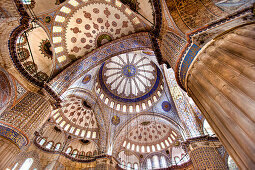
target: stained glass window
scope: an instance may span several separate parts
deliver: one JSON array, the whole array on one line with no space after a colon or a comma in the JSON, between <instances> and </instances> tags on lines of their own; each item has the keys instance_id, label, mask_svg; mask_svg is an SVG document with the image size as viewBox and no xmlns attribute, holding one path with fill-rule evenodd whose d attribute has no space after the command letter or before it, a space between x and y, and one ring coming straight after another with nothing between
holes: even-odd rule
<instances>
[{"instance_id":1,"label":"stained glass window","mask_svg":"<svg viewBox=\"0 0 255 170\"><path fill-rule=\"evenodd\" d=\"M55 149L57 152L60 148L61 145L62 144L58 143L55 148Z\"/></svg>"},{"instance_id":2,"label":"stained glass window","mask_svg":"<svg viewBox=\"0 0 255 170\"><path fill-rule=\"evenodd\" d=\"M53 142L48 142L48 144L46 146L47 149L51 149L51 148L53 144Z\"/></svg>"}]
</instances>

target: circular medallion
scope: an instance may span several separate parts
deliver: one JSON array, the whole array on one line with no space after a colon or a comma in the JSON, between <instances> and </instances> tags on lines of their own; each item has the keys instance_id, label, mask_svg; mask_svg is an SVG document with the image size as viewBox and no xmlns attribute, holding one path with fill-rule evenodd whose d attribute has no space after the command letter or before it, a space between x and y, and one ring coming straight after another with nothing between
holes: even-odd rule
<instances>
[{"instance_id":1,"label":"circular medallion","mask_svg":"<svg viewBox=\"0 0 255 170\"><path fill-rule=\"evenodd\" d=\"M171 105L168 101L164 101L162 104L162 109L166 112L170 111L171 107Z\"/></svg>"},{"instance_id":2,"label":"circular medallion","mask_svg":"<svg viewBox=\"0 0 255 170\"><path fill-rule=\"evenodd\" d=\"M52 22L51 21L51 16L46 16L45 18L45 22L48 23Z\"/></svg>"},{"instance_id":3,"label":"circular medallion","mask_svg":"<svg viewBox=\"0 0 255 170\"><path fill-rule=\"evenodd\" d=\"M82 81L83 84L87 84L91 79L91 75L89 74L85 76L84 77Z\"/></svg>"},{"instance_id":4,"label":"circular medallion","mask_svg":"<svg viewBox=\"0 0 255 170\"><path fill-rule=\"evenodd\" d=\"M113 116L111 121L112 121L113 126L114 125L118 125L120 122L120 118L117 116Z\"/></svg>"},{"instance_id":5,"label":"circular medallion","mask_svg":"<svg viewBox=\"0 0 255 170\"><path fill-rule=\"evenodd\" d=\"M123 74L127 77L132 77L136 74L136 70L135 66L131 65L127 65L125 66L124 67L122 73L123 71Z\"/></svg>"}]
</instances>

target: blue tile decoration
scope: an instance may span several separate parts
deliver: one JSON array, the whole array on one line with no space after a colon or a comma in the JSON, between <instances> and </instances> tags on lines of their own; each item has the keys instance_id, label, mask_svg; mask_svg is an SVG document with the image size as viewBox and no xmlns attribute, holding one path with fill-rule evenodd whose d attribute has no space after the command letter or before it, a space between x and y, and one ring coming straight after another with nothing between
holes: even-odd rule
<instances>
[{"instance_id":1,"label":"blue tile decoration","mask_svg":"<svg viewBox=\"0 0 255 170\"><path fill-rule=\"evenodd\" d=\"M17 130L9 126L2 123L0 123L0 135L3 136L3 137L8 139L15 143L19 148L21 148L26 145L28 144L28 139L21 133Z\"/></svg>"},{"instance_id":2,"label":"blue tile decoration","mask_svg":"<svg viewBox=\"0 0 255 170\"><path fill-rule=\"evenodd\" d=\"M194 44L192 44L192 45L189 49L183 60L181 64L180 75L180 79L183 86L184 86L185 82L185 77L186 79L187 72L192 62L197 54L200 50L201 49L198 45Z\"/></svg>"}]
</instances>

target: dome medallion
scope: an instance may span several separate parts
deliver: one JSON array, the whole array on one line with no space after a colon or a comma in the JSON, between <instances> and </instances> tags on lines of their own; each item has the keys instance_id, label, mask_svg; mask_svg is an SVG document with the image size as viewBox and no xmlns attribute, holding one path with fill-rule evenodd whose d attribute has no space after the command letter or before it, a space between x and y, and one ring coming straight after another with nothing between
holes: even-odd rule
<instances>
[{"instance_id":1,"label":"dome medallion","mask_svg":"<svg viewBox=\"0 0 255 170\"><path fill-rule=\"evenodd\" d=\"M122 73L123 71L123 75L125 75L127 77L131 77L135 76L136 73L136 69L134 65L128 65L124 66Z\"/></svg>"},{"instance_id":2,"label":"dome medallion","mask_svg":"<svg viewBox=\"0 0 255 170\"><path fill-rule=\"evenodd\" d=\"M129 109L132 112L138 112L147 108L151 106L153 102L156 102L159 98L163 89L162 82L162 76L160 71L158 67L144 54L140 51L137 51L119 55L114 57L102 64L102 65L99 71L98 79L98 83L96 85L96 90L100 97L104 102L106 104L113 108L124 111Z\"/></svg>"}]
</instances>

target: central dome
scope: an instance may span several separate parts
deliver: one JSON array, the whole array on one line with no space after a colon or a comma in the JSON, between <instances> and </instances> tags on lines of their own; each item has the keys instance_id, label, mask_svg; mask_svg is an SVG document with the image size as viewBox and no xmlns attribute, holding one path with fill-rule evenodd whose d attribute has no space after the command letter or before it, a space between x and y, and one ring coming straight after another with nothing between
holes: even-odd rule
<instances>
[{"instance_id":1,"label":"central dome","mask_svg":"<svg viewBox=\"0 0 255 170\"><path fill-rule=\"evenodd\" d=\"M159 86L162 82L161 81L162 77L159 68L148 58L146 54L142 53L142 51L137 51L119 55L114 57L102 64L102 65L99 71L98 80L99 83L96 84L96 88L102 89L103 97L100 98L108 97L112 99L116 102L121 104L126 103L130 104L131 103L143 102L153 96L153 95L157 90L159 94L155 96L155 103L159 97L160 97L163 85L160 89ZM151 99L149 103L150 106L154 99ZM143 105L142 108L146 108Z\"/></svg>"}]
</instances>

